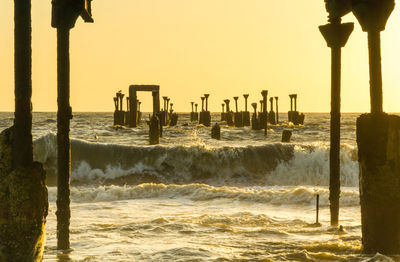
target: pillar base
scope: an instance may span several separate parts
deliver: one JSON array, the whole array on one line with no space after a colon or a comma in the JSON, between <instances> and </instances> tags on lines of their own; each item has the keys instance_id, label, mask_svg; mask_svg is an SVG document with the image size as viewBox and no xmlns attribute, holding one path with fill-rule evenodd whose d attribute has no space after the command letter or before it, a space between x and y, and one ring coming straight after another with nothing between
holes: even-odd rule
<instances>
[{"instance_id":1,"label":"pillar base","mask_svg":"<svg viewBox=\"0 0 400 262\"><path fill-rule=\"evenodd\" d=\"M363 253L374 254L378 252L387 255L396 254L400 254L400 117L382 113L380 114L364 114L357 119L357 139L359 159L360 196L362 223L362 235Z\"/></svg>"},{"instance_id":2,"label":"pillar base","mask_svg":"<svg viewBox=\"0 0 400 262\"><path fill-rule=\"evenodd\" d=\"M12 147L13 127L3 131L0 135L0 261L41 261L44 247L45 231L45 225L48 208L48 194L46 186L46 175L41 163L35 162L30 167L18 167L14 169L11 167L12 162L11 153Z\"/></svg>"}]
</instances>

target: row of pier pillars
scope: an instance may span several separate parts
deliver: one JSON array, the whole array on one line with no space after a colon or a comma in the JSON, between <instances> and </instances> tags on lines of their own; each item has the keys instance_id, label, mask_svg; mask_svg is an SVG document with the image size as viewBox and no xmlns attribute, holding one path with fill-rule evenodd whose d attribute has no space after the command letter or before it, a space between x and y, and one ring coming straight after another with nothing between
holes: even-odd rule
<instances>
[{"instance_id":1,"label":"row of pier pillars","mask_svg":"<svg viewBox=\"0 0 400 262\"><path fill-rule=\"evenodd\" d=\"M114 115L114 125L129 125L129 121L131 113L130 110L130 101L129 97L126 97L126 111L123 110L123 99L125 95L120 90L113 99L115 108ZM140 109L141 107L141 103L138 99L137 102L137 113L136 111L137 116L136 118L138 122L139 123L142 119L142 113Z\"/></svg>"},{"instance_id":2,"label":"row of pier pillars","mask_svg":"<svg viewBox=\"0 0 400 262\"><path fill-rule=\"evenodd\" d=\"M150 144L159 144L159 139L163 134L163 126L175 126L178 121L178 114L174 112L172 103L170 98L166 96L162 96L163 102L163 107L160 111L160 103L159 86L155 85L131 85L129 88L130 97L126 97L127 105L126 111L123 110L123 100L125 95L120 91L115 94L114 101L115 108L114 117L114 125L125 125L131 127L136 127L142 121L142 113L140 109L141 103L137 98L137 91L147 91L152 92L153 102L153 111L150 115L147 123L149 126L149 140Z\"/></svg>"},{"instance_id":3,"label":"row of pier pillars","mask_svg":"<svg viewBox=\"0 0 400 262\"><path fill-rule=\"evenodd\" d=\"M252 103L251 105L254 111L250 120L250 113L248 110L248 100L249 94L244 94L243 96L245 100L245 106L244 111L239 111L238 106L238 101L239 97L233 97L235 104L235 112L230 109L230 99L225 99L221 106L222 106L221 121L225 121L229 126L242 127L251 125L253 130L259 130L264 129L267 123L274 124L272 125L279 124L278 97L269 97L270 110L267 112L268 91L264 89L261 93L263 99L259 101L260 103L260 111L257 111L257 103ZM304 124L304 120L305 116L297 111L297 93L289 95L291 103L291 107L288 113L288 121L296 125L300 125ZM293 100L295 105L293 109L293 107ZM274 101L275 103L275 112L274 109Z\"/></svg>"},{"instance_id":4,"label":"row of pier pillars","mask_svg":"<svg viewBox=\"0 0 400 262\"><path fill-rule=\"evenodd\" d=\"M304 114L300 114L297 110L297 94L291 94L289 95L290 99L290 110L288 113L288 121L293 123L295 125L303 125L304 123L304 118L305 118Z\"/></svg>"},{"instance_id":5,"label":"row of pier pillars","mask_svg":"<svg viewBox=\"0 0 400 262\"><path fill-rule=\"evenodd\" d=\"M200 113L198 111L198 104L194 102L191 102L191 109L190 120L193 122L198 121L200 125L201 124L205 126L211 126L211 113L208 109L208 101L210 94L204 94L201 98L202 105ZM195 110L194 108L193 106L195 106Z\"/></svg>"}]
</instances>

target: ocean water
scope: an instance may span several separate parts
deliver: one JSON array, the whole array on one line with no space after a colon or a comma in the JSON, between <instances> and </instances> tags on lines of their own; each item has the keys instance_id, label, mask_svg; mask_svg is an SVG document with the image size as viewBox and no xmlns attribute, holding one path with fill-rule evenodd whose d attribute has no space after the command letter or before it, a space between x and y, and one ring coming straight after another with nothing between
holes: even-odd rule
<instances>
[{"instance_id":1,"label":"ocean water","mask_svg":"<svg viewBox=\"0 0 400 262\"><path fill-rule=\"evenodd\" d=\"M220 141L211 140L209 128L190 122L188 114L180 114L177 127L166 127L160 145L148 146L148 128L144 122L137 128L114 129L112 113L75 113L71 123L72 168L71 186L71 252L65 255L56 249L56 189L55 185L56 167L56 113L33 113L34 158L44 164L48 175L49 210L44 261L392 261L392 259L378 254L371 256L361 255L361 234L358 177L357 149L355 139L355 125L357 114L343 114L342 119L340 224L344 226L343 232L329 226L329 113L307 113L304 127L287 125L286 114L280 114L281 125L268 127L268 137L264 136L263 131L252 131L249 127L237 128L222 125ZM13 113L0 113L0 131L12 125ZM292 143L286 144L279 143L283 129L293 130ZM320 226L315 226L315 198L320 195ZM212 114L213 122L219 121L219 114Z\"/></svg>"}]
</instances>

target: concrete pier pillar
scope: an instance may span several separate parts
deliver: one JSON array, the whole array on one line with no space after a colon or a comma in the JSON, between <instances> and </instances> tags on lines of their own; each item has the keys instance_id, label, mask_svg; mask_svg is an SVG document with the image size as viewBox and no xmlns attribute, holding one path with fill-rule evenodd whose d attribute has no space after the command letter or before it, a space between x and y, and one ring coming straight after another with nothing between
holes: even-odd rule
<instances>
[{"instance_id":1,"label":"concrete pier pillar","mask_svg":"<svg viewBox=\"0 0 400 262\"><path fill-rule=\"evenodd\" d=\"M208 99L210 95L208 94L204 94L205 100L205 111L208 111Z\"/></svg>"},{"instance_id":2,"label":"concrete pier pillar","mask_svg":"<svg viewBox=\"0 0 400 262\"><path fill-rule=\"evenodd\" d=\"M218 123L215 123L215 126L214 124L211 130L211 136L213 139L220 140L220 136L221 130L220 125L219 127Z\"/></svg>"},{"instance_id":3,"label":"concrete pier pillar","mask_svg":"<svg viewBox=\"0 0 400 262\"><path fill-rule=\"evenodd\" d=\"M195 107L195 111L197 114L198 110L198 104L196 102Z\"/></svg>"},{"instance_id":4,"label":"concrete pier pillar","mask_svg":"<svg viewBox=\"0 0 400 262\"><path fill-rule=\"evenodd\" d=\"M225 104L223 103L221 104L222 108L221 117L221 121L226 121L226 116L225 118L226 113L224 112Z\"/></svg>"},{"instance_id":5,"label":"concrete pier pillar","mask_svg":"<svg viewBox=\"0 0 400 262\"><path fill-rule=\"evenodd\" d=\"M329 198L330 202L331 226L337 226L339 222L339 209L340 187L340 108L341 71L341 48L345 46L354 27L353 23L341 24L341 17L333 17L330 14L330 23L319 27L319 29L331 50L331 112L330 135L330 156L329 160L330 164L330 193ZM295 112L297 108L297 95L295 95Z\"/></svg>"},{"instance_id":6,"label":"concrete pier pillar","mask_svg":"<svg viewBox=\"0 0 400 262\"><path fill-rule=\"evenodd\" d=\"M236 114L238 111L238 98L240 97L233 97L235 101L235 108L236 112L235 110Z\"/></svg>"},{"instance_id":7,"label":"concrete pier pillar","mask_svg":"<svg viewBox=\"0 0 400 262\"><path fill-rule=\"evenodd\" d=\"M253 103L251 104L254 110L254 112L252 116L252 121L251 125L253 130L260 130L259 120L257 116L257 103Z\"/></svg>"},{"instance_id":8,"label":"concrete pier pillar","mask_svg":"<svg viewBox=\"0 0 400 262\"><path fill-rule=\"evenodd\" d=\"M194 110L194 102L191 102L191 111L193 114Z\"/></svg>"},{"instance_id":9,"label":"concrete pier pillar","mask_svg":"<svg viewBox=\"0 0 400 262\"><path fill-rule=\"evenodd\" d=\"M275 112L273 110L273 104L274 98L272 97L269 98L270 104L270 112L268 114L268 119L269 123L274 124L275 124Z\"/></svg>"},{"instance_id":10,"label":"concrete pier pillar","mask_svg":"<svg viewBox=\"0 0 400 262\"><path fill-rule=\"evenodd\" d=\"M282 135L282 137L281 142L286 143L290 143L292 134L292 131L288 130L283 130Z\"/></svg>"},{"instance_id":11,"label":"concrete pier pillar","mask_svg":"<svg viewBox=\"0 0 400 262\"><path fill-rule=\"evenodd\" d=\"M160 122L157 116L153 114L153 115L150 120L149 127L149 141L150 145L154 145L159 144L160 134Z\"/></svg>"},{"instance_id":12,"label":"concrete pier pillar","mask_svg":"<svg viewBox=\"0 0 400 262\"><path fill-rule=\"evenodd\" d=\"M276 124L279 124L279 118L278 103L278 97L275 97L276 111Z\"/></svg>"},{"instance_id":13,"label":"concrete pier pillar","mask_svg":"<svg viewBox=\"0 0 400 262\"><path fill-rule=\"evenodd\" d=\"M231 100L228 99L224 100L224 101L226 105L226 121L229 126L233 126L234 124L233 119L233 115L230 108L230 101Z\"/></svg>"},{"instance_id":14,"label":"concrete pier pillar","mask_svg":"<svg viewBox=\"0 0 400 262\"><path fill-rule=\"evenodd\" d=\"M380 32L384 30L388 19L394 8L394 0L383 0L379 1L367 0L363 1L357 0L352 0L352 11L359 22L364 32L368 33L369 62L370 84L371 113L360 116L357 120L357 138L360 174L360 193L363 252L370 254L381 253L387 255L400 254L400 157L400 120L399 116L388 115L383 112L382 89L381 54L380 45Z\"/></svg>"},{"instance_id":15,"label":"concrete pier pillar","mask_svg":"<svg viewBox=\"0 0 400 262\"><path fill-rule=\"evenodd\" d=\"M202 102L202 106L201 109L202 107L201 111L203 112L204 111L204 107L205 97L201 97Z\"/></svg>"},{"instance_id":16,"label":"concrete pier pillar","mask_svg":"<svg viewBox=\"0 0 400 262\"><path fill-rule=\"evenodd\" d=\"M57 249L62 250L68 250L70 247L69 235L70 215L70 186L71 158L69 133L70 127L70 121L72 118L72 109L70 105L70 66L69 49L70 31L74 26L77 19L80 15L86 22L94 22L91 17L90 2L82 6L74 6L72 2L68 1L52 0L52 18L51 23L52 27L57 28L57 84L58 96L57 101L58 105L57 120L57 207L56 215L57 217ZM120 111L122 111L122 100L120 95L116 97L119 99Z\"/></svg>"},{"instance_id":17,"label":"concrete pier pillar","mask_svg":"<svg viewBox=\"0 0 400 262\"><path fill-rule=\"evenodd\" d=\"M294 111L298 112L297 111L297 94L295 94L293 95L294 103Z\"/></svg>"},{"instance_id":18,"label":"concrete pier pillar","mask_svg":"<svg viewBox=\"0 0 400 262\"><path fill-rule=\"evenodd\" d=\"M115 111L118 111L119 106L118 105L118 99L119 98L115 97L113 99L115 107Z\"/></svg>"},{"instance_id":19,"label":"concrete pier pillar","mask_svg":"<svg viewBox=\"0 0 400 262\"><path fill-rule=\"evenodd\" d=\"M267 100L268 92L267 90L263 90L261 93L263 97L263 113L265 121L263 128L264 128L264 133L266 137L267 134L267 128L268 124L267 117Z\"/></svg>"},{"instance_id":20,"label":"concrete pier pillar","mask_svg":"<svg viewBox=\"0 0 400 262\"><path fill-rule=\"evenodd\" d=\"M245 100L245 111L243 113L243 125L246 126L250 126L250 112L248 110L248 100L249 94L244 94L243 96Z\"/></svg>"}]
</instances>

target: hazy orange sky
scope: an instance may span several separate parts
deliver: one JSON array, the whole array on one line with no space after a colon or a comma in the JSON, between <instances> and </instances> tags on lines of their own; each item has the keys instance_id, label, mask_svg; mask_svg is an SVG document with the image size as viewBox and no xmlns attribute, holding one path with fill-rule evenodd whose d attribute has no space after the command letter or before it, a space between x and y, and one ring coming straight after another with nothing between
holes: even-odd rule
<instances>
[{"instance_id":1,"label":"hazy orange sky","mask_svg":"<svg viewBox=\"0 0 400 262\"><path fill-rule=\"evenodd\" d=\"M176 111L190 111L190 101L200 102L199 96L210 92L210 107L212 111L221 111L221 100L248 92L250 102L261 100L261 89L267 89L271 95L280 97L280 111L287 111L289 107L289 93L299 93L298 105L301 112L328 112L330 108L330 51L318 30L318 26L327 22L323 0L290 0L286 1L254 0L93 0L92 5L95 24L84 24L80 18L71 34L71 104L74 111L114 111L112 96L120 89L127 93L129 84L160 84L161 94L171 97ZM33 111L56 111L56 30L50 27L51 13L51 0L32 0L33 50ZM369 112L369 87L367 37L353 16L349 13L343 20L356 22L355 29L342 53L342 112ZM387 28L382 34L382 41L384 110L390 112L400 112L399 94L400 70L400 16L398 6L388 21ZM0 5L0 72L0 111L14 111L13 38L13 0L1 0ZM145 112L151 109L151 93L138 94ZM243 98L238 102L243 107Z\"/></svg>"}]
</instances>

